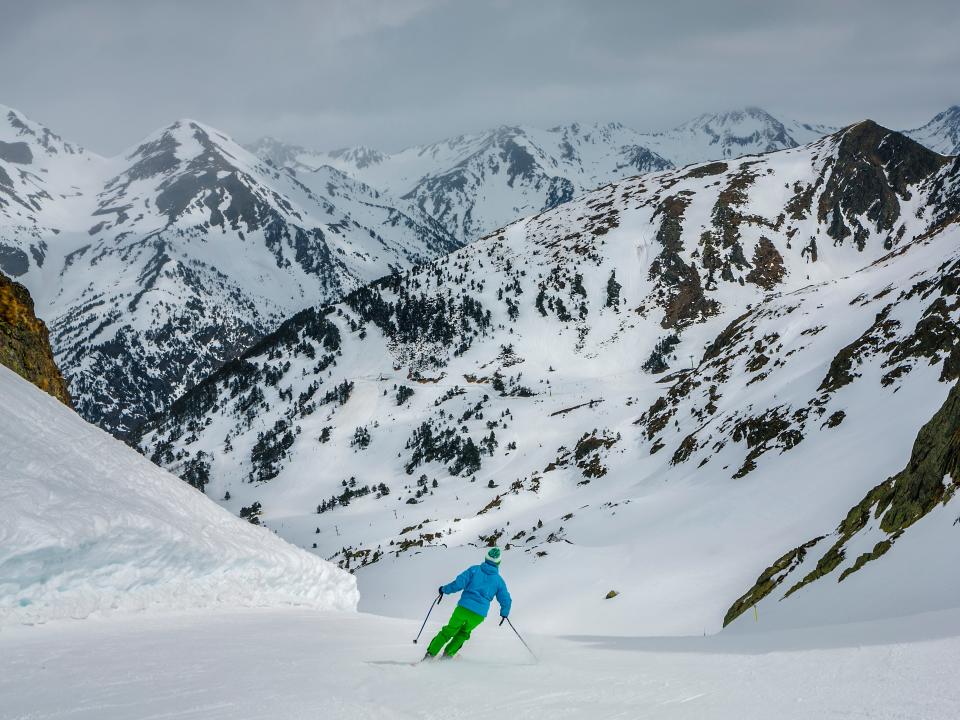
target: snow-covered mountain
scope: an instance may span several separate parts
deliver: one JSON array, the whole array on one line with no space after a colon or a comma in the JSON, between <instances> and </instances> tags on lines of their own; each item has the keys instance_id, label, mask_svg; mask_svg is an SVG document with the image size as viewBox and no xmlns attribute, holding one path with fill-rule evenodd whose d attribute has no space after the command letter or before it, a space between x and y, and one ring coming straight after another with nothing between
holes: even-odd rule
<instances>
[{"instance_id":1,"label":"snow-covered mountain","mask_svg":"<svg viewBox=\"0 0 960 720\"><path fill-rule=\"evenodd\" d=\"M934 151L947 155L960 155L960 106L954 105L934 117L926 124L916 129L905 131L905 134Z\"/></svg>"},{"instance_id":2,"label":"snow-covered mountain","mask_svg":"<svg viewBox=\"0 0 960 720\"><path fill-rule=\"evenodd\" d=\"M646 174L613 183L546 212L521 220L455 253L351 292L341 304L306 309L181 398L136 439L143 451L235 512L259 502L265 517L288 539L358 573L365 609L416 615L429 591L495 541L502 545L514 595L536 611L529 624L569 631L696 634L721 627L729 608L773 558L824 534L872 488L908 463L917 433L942 407L958 377L957 290L960 285L960 163L867 120L802 147ZM883 577L911 536L929 553L941 553L942 531L924 535L932 503L924 501L911 524L883 524L897 542L882 558L855 568L859 578ZM893 613L921 595L949 602L921 568L897 563L904 591L878 612ZM845 581L831 591L831 617L864 615L866 602ZM852 557L830 570L814 589L848 570Z\"/></svg>"},{"instance_id":3,"label":"snow-covered mountain","mask_svg":"<svg viewBox=\"0 0 960 720\"><path fill-rule=\"evenodd\" d=\"M0 366L0 482L4 491L4 521L0 527L0 626L132 611L217 607L297 605L324 610L353 610L357 604L355 579L324 561L287 544L268 530L239 520L103 431L83 421L77 414L6 368Z\"/></svg>"},{"instance_id":4,"label":"snow-covered mountain","mask_svg":"<svg viewBox=\"0 0 960 720\"><path fill-rule=\"evenodd\" d=\"M779 120L760 108L748 107L743 109L719 113L704 114L668 131L644 135L643 144L668 159L677 167L708 160L732 159L747 155L759 154L804 145L838 129L824 125L803 123L793 120Z\"/></svg>"},{"instance_id":5,"label":"snow-covered mountain","mask_svg":"<svg viewBox=\"0 0 960 720\"><path fill-rule=\"evenodd\" d=\"M616 123L607 125L582 126L575 124L546 130L515 126L504 126L474 135L465 135L387 155L361 146L324 153L318 153L264 139L251 149L278 164L296 168L316 168L327 164L371 185L415 202L420 209L441 221L451 234L468 243L524 215L551 208L615 178L671 167L671 162L637 145L637 133Z\"/></svg>"},{"instance_id":6,"label":"snow-covered mountain","mask_svg":"<svg viewBox=\"0 0 960 720\"><path fill-rule=\"evenodd\" d=\"M50 323L55 353L71 384L78 410L88 419L118 434L129 430L298 309L340 297L346 291L391 272L441 255L459 246L437 223L406 201L396 200L327 166L306 174L278 168L256 158L219 131L191 120L177 121L116 158L104 159L77 148L7 108L0 120L0 190L0 266L30 288L38 302L38 313Z\"/></svg>"},{"instance_id":7,"label":"snow-covered mountain","mask_svg":"<svg viewBox=\"0 0 960 720\"><path fill-rule=\"evenodd\" d=\"M103 158L65 141L47 128L8 107L0 105L0 270L15 278L22 276L32 267L43 267L56 236L72 232L85 232L90 225L86 223L96 207L95 191L109 173L109 163Z\"/></svg>"},{"instance_id":8,"label":"snow-covered mountain","mask_svg":"<svg viewBox=\"0 0 960 720\"><path fill-rule=\"evenodd\" d=\"M267 137L251 146L252 151L276 164L300 169L331 165L374 186L415 201L420 208L442 222L451 234L468 243L523 216L547 210L604 184L633 175L709 160L719 160L795 147L832 132L835 128L780 121L757 107L738 111L702 116L666 133L641 133L617 123L585 125L563 125L546 130L532 127L504 126L478 134L460 136L388 155L362 146L320 154Z\"/></svg>"}]
</instances>

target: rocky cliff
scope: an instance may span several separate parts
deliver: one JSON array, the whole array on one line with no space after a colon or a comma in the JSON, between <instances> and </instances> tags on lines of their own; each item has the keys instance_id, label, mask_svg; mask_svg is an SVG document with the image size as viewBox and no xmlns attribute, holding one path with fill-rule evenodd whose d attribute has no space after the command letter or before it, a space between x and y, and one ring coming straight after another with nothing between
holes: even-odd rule
<instances>
[{"instance_id":1,"label":"rocky cliff","mask_svg":"<svg viewBox=\"0 0 960 720\"><path fill-rule=\"evenodd\" d=\"M0 362L1 363L72 408L72 401L65 381L56 364L50 347L47 326L35 316L33 300L25 287L0 273Z\"/></svg>"}]
</instances>

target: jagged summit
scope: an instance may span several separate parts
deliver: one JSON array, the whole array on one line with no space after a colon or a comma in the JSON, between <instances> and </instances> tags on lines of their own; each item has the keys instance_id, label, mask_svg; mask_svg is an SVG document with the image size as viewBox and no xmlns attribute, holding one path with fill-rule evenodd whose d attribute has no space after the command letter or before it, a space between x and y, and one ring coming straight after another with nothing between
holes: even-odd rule
<instances>
[{"instance_id":1,"label":"jagged summit","mask_svg":"<svg viewBox=\"0 0 960 720\"><path fill-rule=\"evenodd\" d=\"M242 220L248 233L273 223L296 219L305 222L313 198L309 190L263 162L219 131L189 119L183 119L157 131L124 155L126 166L106 183L99 197L98 217L116 215L116 221L101 221L91 230L91 234L123 227L134 214L141 223L152 214L158 215L163 227L192 216L212 227L229 222L235 231ZM225 207L220 207L224 200L230 201Z\"/></svg>"},{"instance_id":2,"label":"jagged summit","mask_svg":"<svg viewBox=\"0 0 960 720\"><path fill-rule=\"evenodd\" d=\"M756 106L744 106L746 107L711 113L704 113L681 124L675 129L680 129L693 127L698 128L710 127L714 125L725 127L744 125L750 122L755 122L764 125L782 126L782 124L768 112Z\"/></svg>"},{"instance_id":3,"label":"jagged summit","mask_svg":"<svg viewBox=\"0 0 960 720\"><path fill-rule=\"evenodd\" d=\"M850 125L834 133L830 137L837 139L842 152L849 154L857 153L874 157L894 172L903 176L901 180L903 184L911 184L949 161L946 156L926 146L909 136L908 132L898 131L887 128L870 119L866 119Z\"/></svg>"},{"instance_id":4,"label":"jagged summit","mask_svg":"<svg viewBox=\"0 0 960 720\"><path fill-rule=\"evenodd\" d=\"M67 232L82 231L95 205L96 189L109 171L109 161L74 144L66 142L50 129L30 119L21 112L5 107L0 112L0 270L13 278L23 278L32 267L43 268L54 242L54 236ZM47 295L56 289L34 285L30 289L42 306Z\"/></svg>"},{"instance_id":5,"label":"jagged summit","mask_svg":"<svg viewBox=\"0 0 960 720\"><path fill-rule=\"evenodd\" d=\"M0 149L0 153L9 143L23 143L41 148L47 153L53 155L62 153L74 155L86 152L81 146L66 142L58 135L45 126L31 119L16 109L0 104Z\"/></svg>"},{"instance_id":6,"label":"jagged summit","mask_svg":"<svg viewBox=\"0 0 960 720\"><path fill-rule=\"evenodd\" d=\"M297 156L308 151L301 146L285 142L270 136L263 136L256 141L245 146L247 150L261 158L269 161L278 167L295 166Z\"/></svg>"}]
</instances>

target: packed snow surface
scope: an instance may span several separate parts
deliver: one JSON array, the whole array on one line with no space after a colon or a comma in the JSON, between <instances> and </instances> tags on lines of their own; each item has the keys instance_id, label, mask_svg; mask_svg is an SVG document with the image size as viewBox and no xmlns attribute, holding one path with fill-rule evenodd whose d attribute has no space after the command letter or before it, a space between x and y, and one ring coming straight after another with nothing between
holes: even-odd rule
<instances>
[{"instance_id":1,"label":"packed snow surface","mask_svg":"<svg viewBox=\"0 0 960 720\"><path fill-rule=\"evenodd\" d=\"M321 559L288 545L269 531L242 521L103 431L83 421L77 414L6 369L0 366L0 483L5 507L0 525L0 626L129 611L216 606L301 605L324 610L353 610L359 597L353 577Z\"/></svg>"},{"instance_id":2,"label":"packed snow surface","mask_svg":"<svg viewBox=\"0 0 960 720\"><path fill-rule=\"evenodd\" d=\"M422 649L410 643L420 623L359 614L339 615L298 610L243 611L51 624L5 632L0 660L0 716L8 720L192 718L241 720L249 718L350 720L418 718L471 719L595 718L793 720L854 718L947 720L956 716L960 693L954 672L960 660L960 613L950 611L889 621L775 633L678 638L527 638L541 661L535 663L507 627L488 621L479 627L457 660L409 666ZM515 620L522 633L526 617L518 612Z\"/></svg>"}]
</instances>

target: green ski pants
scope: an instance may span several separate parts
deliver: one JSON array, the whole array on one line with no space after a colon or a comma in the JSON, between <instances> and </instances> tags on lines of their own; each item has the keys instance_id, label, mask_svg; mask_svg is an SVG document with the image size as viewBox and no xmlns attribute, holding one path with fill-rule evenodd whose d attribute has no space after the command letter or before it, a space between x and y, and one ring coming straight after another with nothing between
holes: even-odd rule
<instances>
[{"instance_id":1,"label":"green ski pants","mask_svg":"<svg viewBox=\"0 0 960 720\"><path fill-rule=\"evenodd\" d=\"M430 642L427 652L432 656L436 656L446 644L445 656L453 657L470 637L473 630L484 621L484 617L458 605L454 610L449 621Z\"/></svg>"}]
</instances>

